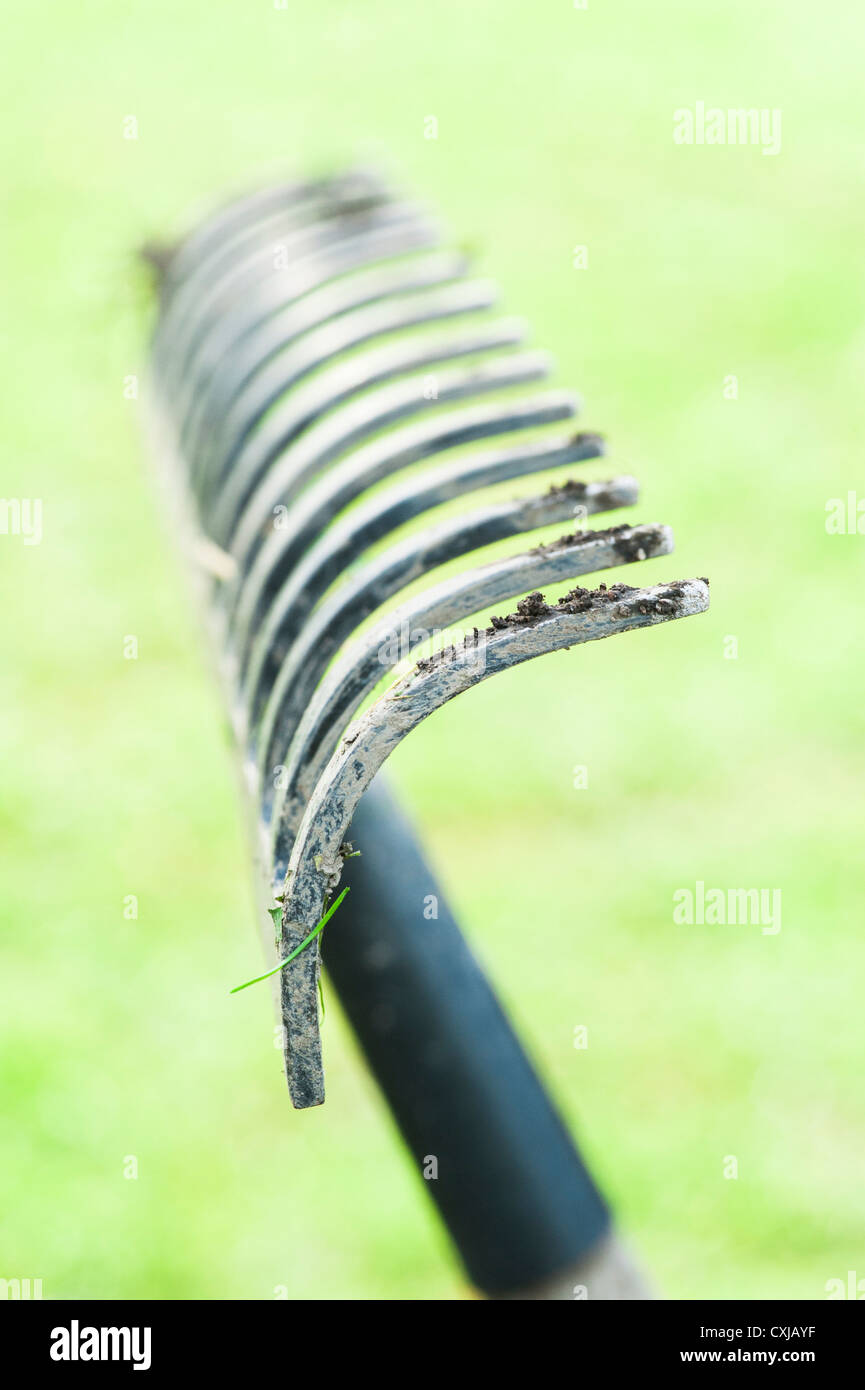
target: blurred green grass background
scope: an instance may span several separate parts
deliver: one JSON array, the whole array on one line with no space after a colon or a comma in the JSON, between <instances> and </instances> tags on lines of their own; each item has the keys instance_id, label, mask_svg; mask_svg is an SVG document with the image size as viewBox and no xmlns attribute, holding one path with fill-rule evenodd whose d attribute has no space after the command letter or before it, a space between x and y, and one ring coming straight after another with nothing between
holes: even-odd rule
<instances>
[{"instance_id":1,"label":"blurred green grass background","mask_svg":"<svg viewBox=\"0 0 865 1390\"><path fill-rule=\"evenodd\" d=\"M284 1090L267 989L227 995L259 965L247 860L224 719L143 458L138 403L123 398L124 377L145 372L150 303L133 254L144 238L179 229L217 194L285 172L377 158L443 213L559 362L558 380L585 395L585 424L608 432L612 457L585 475L634 471L645 501L621 518L673 523L678 553L646 568L647 580L710 575L712 611L700 619L543 659L446 707L397 752L392 769L461 916L656 1285L669 1297L823 1298L826 1281L863 1268L863 872L862 537L826 535L824 503L862 485L863 250L860 7L851 2L655 6L446 0L434 7L324 0L317 4L96 3L11 7L5 28L3 494L45 499L42 545L0 536L4 602L0 1075L0 1277L42 1277L46 1298L432 1298L464 1296L464 1281L333 1004L325 1023L328 1105L295 1115ZM782 108L782 152L673 145L672 111L695 104ZM672 892L701 878L709 885L782 887L784 928L673 926ZM124 635L138 636L140 659L123 660ZM138 895L138 920L123 919L125 895ZM572 268L573 246L588 247L588 269ZM140 122L137 142L121 138L128 114ZM572 1047L574 1026L588 1026L589 1048ZM723 1179L725 1156L737 1156L739 1180ZM588 789L573 789L576 764L588 767ZM422 138L428 114L439 119L439 139Z\"/></svg>"}]
</instances>

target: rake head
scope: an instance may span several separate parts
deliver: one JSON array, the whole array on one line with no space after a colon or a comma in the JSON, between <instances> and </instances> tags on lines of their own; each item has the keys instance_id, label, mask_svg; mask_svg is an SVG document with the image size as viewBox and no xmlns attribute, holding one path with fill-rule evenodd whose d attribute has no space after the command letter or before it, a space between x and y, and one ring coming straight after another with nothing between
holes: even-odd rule
<instances>
[{"instance_id":1,"label":"rake head","mask_svg":"<svg viewBox=\"0 0 865 1390\"><path fill-rule=\"evenodd\" d=\"M155 444L205 607L243 761L255 829L262 907L279 908L278 955L292 960L278 973L289 1093L299 1109L325 1099L318 1010L319 940L304 945L335 898L355 806L393 748L432 711L486 678L541 654L702 612L709 605L707 580L690 579L640 588L621 583L580 588L549 604L542 588L672 552L672 532L664 525L618 525L591 531L584 520L637 501L635 479L571 480L513 500L481 499L457 516L437 513L444 503L490 486L603 456L603 439L571 428L579 401L566 391L514 394L548 375L547 356L522 349L523 323L491 316L495 287L469 277L464 256L445 247L429 213L393 195L375 173L356 169L338 177L268 189L233 204L208 220L172 253L160 253L161 296L154 346L150 418ZM560 539L462 572L401 598L402 591L446 563L490 544L558 522L570 524ZM431 633L462 626L462 638L409 667L359 718L357 713L388 671L400 671ZM468 625L479 612L516 601L514 609L482 629ZM398 528L430 514L423 529L394 540ZM557 436L539 429L565 423Z\"/></svg>"}]
</instances>

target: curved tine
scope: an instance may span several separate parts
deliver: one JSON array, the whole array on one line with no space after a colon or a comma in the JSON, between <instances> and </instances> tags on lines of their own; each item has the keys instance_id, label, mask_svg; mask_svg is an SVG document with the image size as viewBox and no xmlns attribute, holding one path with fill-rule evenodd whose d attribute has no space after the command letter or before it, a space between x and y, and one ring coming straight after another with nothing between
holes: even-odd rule
<instances>
[{"instance_id":1,"label":"curved tine","mask_svg":"<svg viewBox=\"0 0 865 1390\"><path fill-rule=\"evenodd\" d=\"M208 419L218 422L253 377L279 352L285 349L302 334L350 311L399 294L457 280L466 273L467 261L463 253L451 250L440 250L377 263L352 275L327 283L301 300L280 310L248 333L217 361L212 371L200 375L186 420L181 423L181 440L190 439L190 446L194 451L198 431L209 429Z\"/></svg>"},{"instance_id":2,"label":"curved tine","mask_svg":"<svg viewBox=\"0 0 865 1390\"><path fill-rule=\"evenodd\" d=\"M350 440L364 436L355 432L367 418L375 429L377 393L371 389L393 380L403 380L419 369L520 346L527 332L523 320L504 319L485 323L469 333L417 334L377 348L370 348L322 372L273 411L240 452L229 475L220 500L219 522L214 512L214 536L222 535L240 572L247 570L253 548L263 542L272 529L277 507L284 506L297 494L308 469L318 472L327 460L337 457ZM439 377L426 373L418 394L427 406L440 399Z\"/></svg>"},{"instance_id":3,"label":"curved tine","mask_svg":"<svg viewBox=\"0 0 865 1390\"><path fill-rule=\"evenodd\" d=\"M193 273L204 274L213 272L212 258L223 253L233 257L242 246L244 235L269 235L271 220L327 193L333 198L378 194L383 197L387 191L382 175L371 169L355 168L340 174L276 185L254 190L233 200L214 211L179 244L166 270L166 286L169 296Z\"/></svg>"},{"instance_id":4,"label":"curved tine","mask_svg":"<svg viewBox=\"0 0 865 1390\"><path fill-rule=\"evenodd\" d=\"M496 289L489 281L459 281L453 284L403 295L352 312L333 322L312 331L272 361L239 396L226 418L209 454L205 452L200 486L205 514L209 511L214 492L218 490L242 446L270 407L303 379L333 359L376 339L424 325L489 309L495 303Z\"/></svg>"},{"instance_id":5,"label":"curved tine","mask_svg":"<svg viewBox=\"0 0 865 1390\"><path fill-rule=\"evenodd\" d=\"M304 232L326 239L333 234L333 226L348 218L368 215L389 205L381 194L363 195L348 202L325 188L263 222L255 223L243 233L240 243L216 248L214 254L184 279L167 305L156 346L161 350L170 337L186 335L188 319L196 320L207 308L245 280L256 281L255 266L263 260L272 266L275 246L285 247L287 255L293 246L302 247L308 239Z\"/></svg>"},{"instance_id":6,"label":"curved tine","mask_svg":"<svg viewBox=\"0 0 865 1390\"><path fill-rule=\"evenodd\" d=\"M332 520L364 491L412 463L466 443L568 418L576 412L576 403L571 393L551 392L532 400L473 407L391 432L389 438L376 440L337 463L302 494L285 518L285 527L274 531L264 546L241 589L232 627L241 677L244 671L249 645L267 608L276 598L280 586ZM508 464L518 472L530 470L519 450L514 464L513 455L489 459L486 477L489 482L508 479ZM493 380L493 370L498 366L504 386L509 363L505 360L486 367L487 381ZM442 497L458 495L458 491L446 492L448 484L441 482ZM451 477L465 476L460 469L450 468ZM483 465L475 461L478 473L483 473ZM572 452L558 461L571 461ZM375 516L382 506L372 504Z\"/></svg>"},{"instance_id":7,"label":"curved tine","mask_svg":"<svg viewBox=\"0 0 865 1390\"><path fill-rule=\"evenodd\" d=\"M231 265L216 283L208 287L188 305L176 308L166 348L169 354L168 367L160 361L161 379L169 384L176 373L182 378L194 364L196 354L208 333L233 304L241 303L245 296L253 296L263 316L274 308L265 292L276 284L290 284L297 262L311 254L321 255L329 248L334 248L371 232L410 223L430 228L431 220L417 205L408 203L384 203L368 211L321 218L298 227L280 238L279 242L263 245L245 259Z\"/></svg>"},{"instance_id":8,"label":"curved tine","mask_svg":"<svg viewBox=\"0 0 865 1390\"><path fill-rule=\"evenodd\" d=\"M225 278L206 301L195 306L195 319L177 325L176 379L194 378L202 355L208 353L212 336L230 332L239 336L271 316L281 306L350 268L379 259L384 255L441 244L440 226L421 209L409 204L385 204L371 211L310 224L262 248L229 278Z\"/></svg>"},{"instance_id":9,"label":"curved tine","mask_svg":"<svg viewBox=\"0 0 865 1390\"><path fill-rule=\"evenodd\" d=\"M500 628L480 634L476 644L464 644L421 664L396 684L348 730L313 793L292 852L285 882L281 947L283 958L299 947L319 922L325 897L338 883L342 867L341 849L358 800L390 753L429 714L485 678L542 654L702 612L709 606L708 585L694 579L636 590L625 585L589 592L578 590L576 599L551 609L540 603L537 616L515 615ZM320 962L317 939L280 972L288 1083L293 1103L298 1109L322 1103L324 1096L317 991Z\"/></svg>"},{"instance_id":10,"label":"curved tine","mask_svg":"<svg viewBox=\"0 0 865 1390\"><path fill-rule=\"evenodd\" d=\"M273 740L266 735L264 721L259 742L263 748L266 737L272 748L261 757L258 769L246 762L251 793L260 798L263 811L270 811L272 798L266 785L271 759L281 747L289 747L285 765L274 769L281 783L280 808L285 863L305 806L342 730L396 659L408 653L434 629L442 629L481 610L466 608L466 601L443 585L426 591L400 606L344 651L310 699L295 732L282 728ZM552 489L542 497L515 504L514 526L528 531L551 520L567 520L577 499L589 514L636 503L639 490L634 478L622 477L603 482L570 482ZM275 686L264 719L276 729L280 698ZM640 532L641 528L614 528L627 546L626 531ZM518 589L489 600L493 602L516 596ZM462 578L471 588L478 572ZM590 533L591 538L613 535L613 531ZM394 651L394 634L401 645Z\"/></svg>"},{"instance_id":11,"label":"curved tine","mask_svg":"<svg viewBox=\"0 0 865 1390\"><path fill-rule=\"evenodd\" d=\"M246 667L241 664L246 657L245 650L240 657L241 693L250 745L255 744L257 723L279 673L280 663L318 600L364 550L410 520L466 492L561 465L599 456L600 450L596 437L577 436L575 440L549 441L488 452L449 467L430 472L361 504L324 533L300 560L274 598L253 643Z\"/></svg>"},{"instance_id":12,"label":"curved tine","mask_svg":"<svg viewBox=\"0 0 865 1390\"><path fill-rule=\"evenodd\" d=\"M672 531L667 527L644 525L565 535L553 546L539 546L527 555L517 555L437 585L406 602L357 644L346 665L338 662L334 685L328 677L323 710L330 712L328 725L318 725L319 772L339 733L333 726L335 699L343 725L353 712L389 669L434 633L485 609L541 585L672 552ZM296 830L298 808L303 806L316 777L308 762L315 725L300 736L299 729L325 671L341 645L355 628L393 593L433 567L514 530L513 520L500 507L487 519L482 512L461 533L453 522L432 531L426 552L420 537L390 551L357 575L357 608L354 604L355 576L322 605L303 629L279 671L259 731L257 772L263 814L269 814L273 796L268 780L281 750L290 749L282 772L287 785L282 813L292 837ZM533 501L534 525L542 502L561 514L573 506L574 493L566 499L560 494ZM628 488L622 504L634 500ZM608 485L604 485L604 503L609 501Z\"/></svg>"},{"instance_id":13,"label":"curved tine","mask_svg":"<svg viewBox=\"0 0 865 1390\"><path fill-rule=\"evenodd\" d=\"M240 451L255 432L266 424L269 412L305 379L340 357L376 340L442 320L485 311L493 305L498 291L489 281L459 280L451 283L395 294L391 297L347 312L335 320L309 330L270 360L235 398L217 428L211 425L193 461L193 484L207 510L215 492L224 486Z\"/></svg>"},{"instance_id":14,"label":"curved tine","mask_svg":"<svg viewBox=\"0 0 865 1390\"><path fill-rule=\"evenodd\" d=\"M382 189L342 188L338 181L325 181L288 204L248 221L225 238L216 235L211 238L209 247L198 261L187 259L187 271L177 284L166 310L172 316L173 324L164 324L167 330L179 325L190 310L197 313L203 301L220 294L228 283L242 279L263 250L273 249L275 243L289 245L291 240L314 226L320 231L333 222L374 212L395 202Z\"/></svg>"},{"instance_id":15,"label":"curved tine","mask_svg":"<svg viewBox=\"0 0 865 1390\"><path fill-rule=\"evenodd\" d=\"M277 272L273 265L260 283L227 308L209 327L193 348L187 369L178 383L188 398L195 393L199 376L204 378L231 354L234 345L281 310L289 310L305 296L339 277L380 261L414 252L434 249L441 244L440 228L429 219L418 218L410 220L401 219L308 252Z\"/></svg>"},{"instance_id":16,"label":"curved tine","mask_svg":"<svg viewBox=\"0 0 865 1390\"><path fill-rule=\"evenodd\" d=\"M234 254L237 244L273 217L278 217L321 197L332 185L332 181L326 178L315 181L303 181L263 189L230 202L211 214L180 241L166 268L164 282L165 304L187 283L213 270L213 260L225 254Z\"/></svg>"},{"instance_id":17,"label":"curved tine","mask_svg":"<svg viewBox=\"0 0 865 1390\"><path fill-rule=\"evenodd\" d=\"M261 431L242 449L225 481L210 518L210 533L220 545L229 546L239 574L246 570L253 547L262 544L273 529L274 518L297 496L302 486L340 455L389 425L485 389L484 360L472 368L416 377L414 370L519 346L525 330L522 322L505 318L460 335L426 334L362 353L317 378L312 390L289 401L292 410L278 410L276 434L281 455L271 467L274 456L274 430ZM543 352L516 354L509 359L512 370L520 371L520 382L547 378L551 364ZM497 372L491 389L499 389ZM326 410L327 417L310 426ZM295 424L285 428L293 413Z\"/></svg>"},{"instance_id":18,"label":"curved tine","mask_svg":"<svg viewBox=\"0 0 865 1390\"><path fill-rule=\"evenodd\" d=\"M199 343L178 395L176 408L178 419L186 421L200 388L208 386L217 371L228 381L234 353L250 336L278 317L292 323L295 315L303 316L306 311L306 299L330 285L337 286L341 278L404 256L433 251L440 245L440 231L429 222L398 222L347 240L325 250L296 260L288 271L282 273L278 283L270 281L222 315Z\"/></svg>"}]
</instances>

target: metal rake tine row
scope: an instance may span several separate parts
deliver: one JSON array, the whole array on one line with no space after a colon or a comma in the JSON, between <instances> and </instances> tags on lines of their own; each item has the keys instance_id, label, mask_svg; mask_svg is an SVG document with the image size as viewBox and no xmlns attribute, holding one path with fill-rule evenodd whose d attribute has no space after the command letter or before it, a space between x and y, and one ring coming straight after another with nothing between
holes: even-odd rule
<instances>
[{"instance_id":1,"label":"metal rake tine row","mask_svg":"<svg viewBox=\"0 0 865 1390\"><path fill-rule=\"evenodd\" d=\"M249 702L247 722L251 741L257 748L262 779L266 777L271 753L287 746L324 673L340 647L372 613L394 595L433 569L491 544L556 521L572 519L577 501L585 516L635 503L639 492L634 478L619 478L600 483L570 482L535 497L513 499L435 522L356 566L351 559L320 601L296 627L293 639L277 636L280 658L265 668L260 664L263 648L255 647L244 694ZM407 504L415 513L419 494L402 490L395 513L392 494L384 509L390 534Z\"/></svg>"},{"instance_id":2,"label":"metal rake tine row","mask_svg":"<svg viewBox=\"0 0 865 1390\"><path fill-rule=\"evenodd\" d=\"M313 248L286 268L276 264L273 249L266 253L262 279L256 290L244 292L235 303L208 323L189 346L186 360L179 366L171 366L171 379L179 381L181 396L173 402L185 419L194 403L198 389L205 385L241 342L281 312L290 313L305 297L331 282L370 266L417 252L432 251L440 246L440 231L428 222L412 220L369 230L347 231L341 242Z\"/></svg>"},{"instance_id":3,"label":"metal rake tine row","mask_svg":"<svg viewBox=\"0 0 865 1390\"><path fill-rule=\"evenodd\" d=\"M410 212L399 209L395 213L381 214L375 222L340 224L341 235L335 240L332 234L319 245L313 240L307 251L287 262L281 241L261 249L240 292L228 292L222 312L208 323L206 332L196 337L183 378L188 393L199 376L224 359L231 346L268 319L328 282L390 258L441 247L442 236L438 224L420 211Z\"/></svg>"},{"instance_id":4,"label":"metal rake tine row","mask_svg":"<svg viewBox=\"0 0 865 1390\"><path fill-rule=\"evenodd\" d=\"M291 203L263 218L254 218L221 246L218 241L197 260L187 259L185 273L179 274L170 284L167 299L163 299L163 319L158 337L160 350L178 330L190 313L199 312L229 286L243 283L263 253L277 245L303 245L303 232L308 228L323 227L346 218L371 212L389 202L382 191L361 193L347 202L334 187L319 187L298 195Z\"/></svg>"},{"instance_id":5,"label":"metal rake tine row","mask_svg":"<svg viewBox=\"0 0 865 1390\"><path fill-rule=\"evenodd\" d=\"M290 568L284 569L281 587L273 583L275 595L254 636L247 660L247 643L235 643L243 704L251 739L255 738L258 721L283 661L317 601L368 548L412 520L466 493L541 471L597 457L602 451L601 442L593 435L577 435L570 439L556 439L484 451L453 464L421 473L358 504L323 533ZM274 532L274 541L279 542L283 533Z\"/></svg>"},{"instance_id":6,"label":"metal rake tine row","mask_svg":"<svg viewBox=\"0 0 865 1390\"><path fill-rule=\"evenodd\" d=\"M221 432L212 439L212 447L203 453L197 488L205 514L240 450L266 412L293 387L332 360L367 343L427 324L485 311L495 303L496 291L491 282L462 280L455 283L402 295L348 313L311 331L268 364L238 396L222 422Z\"/></svg>"},{"instance_id":7,"label":"metal rake tine row","mask_svg":"<svg viewBox=\"0 0 865 1390\"><path fill-rule=\"evenodd\" d=\"M160 342L159 373L166 382L193 369L207 334L234 305L248 312L249 327L259 317L265 317L277 307L266 294L269 286L280 283L291 294L296 293L295 287L310 270L308 263L313 260L317 266L326 261L329 253L336 264L349 259L352 243L364 247L381 235L389 239L404 229L410 249L420 236L424 245L435 232L434 224L422 209L411 203L383 203L370 211L310 222L263 246L183 305L172 304L174 324Z\"/></svg>"},{"instance_id":8,"label":"metal rake tine row","mask_svg":"<svg viewBox=\"0 0 865 1390\"><path fill-rule=\"evenodd\" d=\"M380 427L381 409L389 410L388 399L372 389L422 369L519 346L527 333L523 319L502 319L483 323L471 331L415 334L380 347L371 347L324 370L278 403L240 451L226 480L210 523L213 538L228 548L240 571L247 569L252 551L271 531L277 510L299 492L305 459L316 469ZM431 383L428 373L412 387L419 409L440 399L438 376Z\"/></svg>"},{"instance_id":9,"label":"metal rake tine row","mask_svg":"<svg viewBox=\"0 0 865 1390\"><path fill-rule=\"evenodd\" d=\"M399 588L423 572L480 546L573 517L575 505L583 507L587 516L634 504L640 494L636 478L621 477L602 482L567 481L538 496L514 499L442 522L375 557L318 606L280 669L258 732L261 753L253 790L271 812L266 787L272 749L288 748L280 830L295 834L297 817L286 810L294 789L306 799L348 720L384 676L380 653L396 628L407 633L406 652L413 650L412 634L465 620L481 609L464 609L464 591L474 591L478 574L463 575L457 583L425 592L392 612L343 653L311 696L297 727L293 722L293 652L307 652L307 631L317 644L318 678L335 654L335 647ZM620 549L630 548L627 532L636 535L640 528L623 527ZM282 690L290 695L282 724ZM609 543L609 532L589 532L592 539L600 535ZM500 594L490 600L496 603L516 595ZM515 560L522 574L523 556Z\"/></svg>"},{"instance_id":10,"label":"metal rake tine row","mask_svg":"<svg viewBox=\"0 0 865 1390\"><path fill-rule=\"evenodd\" d=\"M285 211L319 191L326 184L323 179L316 190L310 181L298 181L263 188L253 193L230 200L184 236L182 240L171 248L159 285L161 310L166 311L169 303L180 287L194 276L206 275L212 259L231 255L237 238L241 238L248 230Z\"/></svg>"},{"instance_id":11,"label":"metal rake tine row","mask_svg":"<svg viewBox=\"0 0 865 1390\"><path fill-rule=\"evenodd\" d=\"M368 565L368 578L361 573L316 610L282 664L258 733L257 789L263 813L279 821L275 846L277 872L284 872L301 811L344 725L383 677L433 634L467 621L475 614L541 586L673 552L672 530L667 526L637 525L566 535L555 542L446 580L402 604L344 653L320 689L316 690L330 661L356 626L414 575L395 573L398 560L411 561L418 548L407 545ZM434 548L429 568L485 543L482 527L473 527L468 539L454 525L440 527L441 546ZM572 506L574 492L561 490L551 500L561 514L565 495ZM274 799L269 779L278 765L281 771L279 796ZM354 612L347 591L357 589L360 612ZM624 502L632 502L635 488L622 488ZM604 503L609 504L610 483L602 485ZM535 514L544 499L532 499ZM589 484L581 496L592 499ZM284 763L278 756L288 748Z\"/></svg>"},{"instance_id":12,"label":"metal rake tine row","mask_svg":"<svg viewBox=\"0 0 865 1390\"><path fill-rule=\"evenodd\" d=\"M165 290L169 299L189 289L198 289L209 280L225 273L231 261L240 262L277 232L287 231L306 223L349 215L375 207L386 201L400 201L380 178L368 171L357 170L345 174L305 181L290 189L286 186L282 195L271 189L262 189L259 196L228 203L215 218L202 224L178 245L165 271Z\"/></svg>"},{"instance_id":13,"label":"metal rake tine row","mask_svg":"<svg viewBox=\"0 0 865 1390\"><path fill-rule=\"evenodd\" d=\"M495 349L512 348L522 335L522 325L502 322L482 326L460 340L421 336L411 347L402 340L390 360L392 366L409 364L456 341L463 347L452 367L446 357L440 357L446 368L436 374L432 385L428 374L405 376L372 389L367 377L367 389L333 409L282 454L260 481L260 451L241 454L232 468L207 520L210 534L221 544L230 545L236 530L260 542L272 531L274 523L308 483L323 473L326 466L379 434L386 426L426 417L431 420L441 416L444 406L489 392L546 379L550 369L549 354L532 351L493 354ZM357 358L355 379L367 376L367 353ZM467 365L460 359L483 352L487 354L482 361ZM231 544L234 559L240 563L240 552Z\"/></svg>"},{"instance_id":14,"label":"metal rake tine row","mask_svg":"<svg viewBox=\"0 0 865 1390\"><path fill-rule=\"evenodd\" d=\"M201 278L213 273L220 261L242 253L244 237L252 236L261 239L268 234L275 220L327 193L332 200L338 197L383 194L385 187L380 176L372 170L357 168L341 174L265 187L231 200L192 230L173 251L165 270L161 288L161 300L165 305L182 284L197 276Z\"/></svg>"},{"instance_id":15,"label":"metal rake tine row","mask_svg":"<svg viewBox=\"0 0 865 1390\"><path fill-rule=\"evenodd\" d=\"M338 884L342 869L341 851L357 802L391 752L428 715L481 680L542 654L702 612L709 606L707 583L693 579L639 589L618 585L592 592L580 591L571 609L565 604L551 610L540 604L536 615L516 614L500 628L480 635L477 642L443 652L398 682L348 730L313 792L298 833L286 877L282 917L281 952L284 957L300 946L319 923L326 899ZM313 940L280 973L288 1084L295 1108L307 1108L324 1102L324 1086L318 1013L319 939Z\"/></svg>"},{"instance_id":16,"label":"metal rake tine row","mask_svg":"<svg viewBox=\"0 0 865 1390\"><path fill-rule=\"evenodd\" d=\"M263 245L268 238L333 211L339 203L338 191L325 181L315 184L297 185L291 195L266 207L244 209L244 203L230 205L224 215L224 226L204 224L173 251L161 287L160 310L165 317L163 333L170 329L184 309L207 290L209 285L231 271L232 266Z\"/></svg>"},{"instance_id":17,"label":"metal rake tine row","mask_svg":"<svg viewBox=\"0 0 865 1390\"><path fill-rule=\"evenodd\" d=\"M384 676L435 632L465 621L484 609L542 585L673 551L673 540L670 528L654 526L621 527L569 536L550 546L544 546L445 581L407 601L353 643L339 658L311 700L300 723L279 724L284 667L271 698L260 737L269 752L261 758L253 782L266 815L272 818L274 873L278 879L285 872L302 811L346 724ZM267 785L270 759L281 748L288 748L285 764L281 764L279 791L272 804ZM560 497L590 497L592 488L610 488L609 484L586 484L584 493L574 484L556 490ZM634 501L635 479L622 479L624 501Z\"/></svg>"},{"instance_id":18,"label":"metal rake tine row","mask_svg":"<svg viewBox=\"0 0 865 1390\"><path fill-rule=\"evenodd\" d=\"M280 352L288 348L301 335L354 310L405 293L448 283L464 275L467 264L465 254L448 249L423 252L396 259L390 257L349 275L339 277L280 310L238 339L229 334L223 351L209 373L199 373L189 409L181 427L181 437L193 451L202 432L213 432L242 389Z\"/></svg>"},{"instance_id":19,"label":"metal rake tine row","mask_svg":"<svg viewBox=\"0 0 865 1390\"><path fill-rule=\"evenodd\" d=\"M709 605L706 581L689 580L637 589L625 584L573 590L555 605L539 592L551 584L669 553L673 536L666 526L629 525L575 532L411 592L409 586L450 561L556 520L605 511L637 500L633 478L560 485L539 496L483 502L467 514L427 518L425 528L400 537L400 528L471 492L604 453L598 435L530 436L440 459L466 446L547 426L577 414L578 400L565 391L514 400L512 388L547 375L547 354L519 352L525 326L513 321L473 324L461 331L434 331L436 321L485 313L496 300L493 286L466 278L466 256L442 248L437 225L422 207L390 192L378 177L357 169L345 175L280 187L230 206L181 246L167 270L156 342L161 417L154 423L183 461L190 505L178 507L210 552L200 572L256 813L263 886L283 903L280 954L293 957L280 972L288 1083L294 1104L301 1109L324 1100L317 1000L319 942L304 947L341 875L343 842L359 798L393 748L432 711L484 678L546 652L700 612ZM420 662L357 717L380 682L431 636L515 599L517 612ZM501 390L510 397L486 404L478 398ZM413 466L429 458L437 465L422 472Z\"/></svg>"},{"instance_id":20,"label":"metal rake tine row","mask_svg":"<svg viewBox=\"0 0 865 1390\"><path fill-rule=\"evenodd\" d=\"M353 453L334 465L303 492L285 518L285 526L273 532L262 548L240 590L230 632L242 675L254 631L289 573L337 515L367 490L400 470L443 451L486 438L560 421L576 414L576 403L572 393L551 391L534 399L475 406L426 419L418 424L394 430ZM475 389L493 388L521 382L527 366L516 358L491 361L472 375ZM528 370L538 370L535 362ZM509 475L501 469L503 480Z\"/></svg>"},{"instance_id":21,"label":"metal rake tine row","mask_svg":"<svg viewBox=\"0 0 865 1390\"><path fill-rule=\"evenodd\" d=\"M235 352L260 330L267 330L272 322L289 324L296 315L302 318L306 311L306 299L329 286L339 293L343 279L412 255L430 254L440 249L440 231L431 222L418 219L368 231L347 238L342 242L311 253L291 264L291 269L272 266L255 290L247 292L211 326L195 347L193 357L183 377L182 393L176 403L179 418L186 422L200 390L209 389L218 372L224 382L230 379L230 365Z\"/></svg>"}]
</instances>

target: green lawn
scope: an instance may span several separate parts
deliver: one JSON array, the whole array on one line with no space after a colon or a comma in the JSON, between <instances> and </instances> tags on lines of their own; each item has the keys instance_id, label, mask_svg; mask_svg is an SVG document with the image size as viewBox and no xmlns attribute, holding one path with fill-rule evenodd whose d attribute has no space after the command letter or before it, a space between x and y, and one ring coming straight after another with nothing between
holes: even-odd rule
<instances>
[{"instance_id":1,"label":"green lawn","mask_svg":"<svg viewBox=\"0 0 865 1390\"><path fill-rule=\"evenodd\" d=\"M91 0L80 5L14 6L4 28L3 497L43 498L43 543L0 534L3 591L0 1009L0 1277L42 1277L46 1297L461 1298L466 1286L332 1002L325 1025L328 1101L322 1111L293 1113L285 1091L267 988L227 994L260 966L242 824L224 720L143 455L138 403L123 398L124 377L145 373L150 301L133 253L143 239L182 227L216 193L285 171L375 157L442 212L559 362L557 379L585 395L585 424L609 433L612 457L585 473L636 472L646 500L621 518L673 523L678 553L646 567L647 580L710 575L713 607L705 617L532 662L443 709L397 751L392 774L419 820L452 898L658 1288L672 1297L823 1298L826 1280L865 1270L863 932L863 536L826 534L825 502L860 489L865 315L860 4L705 5L503 0L291 4ZM782 888L783 929L673 925L672 893L696 883ZM782 110L783 148L676 146L672 112L697 103ZM123 660L125 636L138 636L139 660ZM125 116L138 118L139 139L122 139ZM574 1026L588 1026L588 1049L573 1048ZM588 268L572 268L574 246L588 247ZM576 764L588 767L588 789L573 789Z\"/></svg>"}]
</instances>

